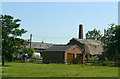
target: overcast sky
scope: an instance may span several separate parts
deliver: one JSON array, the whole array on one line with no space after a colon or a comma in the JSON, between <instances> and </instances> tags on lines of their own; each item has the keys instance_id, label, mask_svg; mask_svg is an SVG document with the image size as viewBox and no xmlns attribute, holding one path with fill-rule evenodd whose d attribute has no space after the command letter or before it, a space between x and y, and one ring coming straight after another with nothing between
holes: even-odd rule
<instances>
[{"instance_id":1,"label":"overcast sky","mask_svg":"<svg viewBox=\"0 0 120 79\"><path fill-rule=\"evenodd\" d=\"M86 32L94 29L95 27L97 30L101 30L103 33L103 30L109 27L108 24L113 23L118 24L118 3L116 2L6 2L2 3L2 14L8 15L7 14L11 15L16 19L20 19L21 21L21 27L29 31L23 35L22 38L27 39L29 39L29 35L32 34L33 36L33 40L31 40L35 42L39 42L43 41L49 43L54 43L65 44L72 38L78 38L78 29L79 24L83 24L84 37L85 39L85 34Z\"/></svg>"}]
</instances>

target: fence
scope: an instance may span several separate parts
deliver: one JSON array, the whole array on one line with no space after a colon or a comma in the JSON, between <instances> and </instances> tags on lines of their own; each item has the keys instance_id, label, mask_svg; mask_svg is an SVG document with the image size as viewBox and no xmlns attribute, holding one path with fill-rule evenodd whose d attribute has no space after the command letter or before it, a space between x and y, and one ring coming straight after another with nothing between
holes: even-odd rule
<instances>
[{"instance_id":1,"label":"fence","mask_svg":"<svg viewBox=\"0 0 120 79\"><path fill-rule=\"evenodd\" d=\"M120 67L120 61L85 61L85 64L89 64L93 66L113 66Z\"/></svg>"},{"instance_id":2,"label":"fence","mask_svg":"<svg viewBox=\"0 0 120 79\"><path fill-rule=\"evenodd\" d=\"M114 61L107 61L103 60L105 61L101 60L103 61L97 60L87 60L89 61L86 60L82 62L84 63L83 64L97 66L115 66L120 67L120 60ZM35 63L42 63L43 60L39 58L29 58L31 59L19 60L14 60L14 62L21 62L30 63L28 62ZM72 64L78 64L78 63L69 63ZM55 63L60 63L56 61ZM53 62L48 62L51 63ZM82 63L79 63L79 65L80 64Z\"/></svg>"},{"instance_id":3,"label":"fence","mask_svg":"<svg viewBox=\"0 0 120 79\"><path fill-rule=\"evenodd\" d=\"M30 59L25 58L25 59L14 60L13 62L24 63L42 63L42 59L38 58L28 58Z\"/></svg>"}]
</instances>

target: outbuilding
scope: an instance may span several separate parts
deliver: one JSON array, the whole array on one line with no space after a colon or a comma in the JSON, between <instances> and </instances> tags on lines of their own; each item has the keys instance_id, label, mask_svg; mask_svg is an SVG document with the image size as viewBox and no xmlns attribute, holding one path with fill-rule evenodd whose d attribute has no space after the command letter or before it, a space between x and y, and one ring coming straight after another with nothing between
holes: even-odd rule
<instances>
[{"instance_id":1,"label":"outbuilding","mask_svg":"<svg viewBox=\"0 0 120 79\"><path fill-rule=\"evenodd\" d=\"M83 63L83 61L85 57L84 53L82 52L81 48L80 48L76 45L54 45L49 48L45 50L44 49L43 56L43 63Z\"/></svg>"},{"instance_id":2,"label":"outbuilding","mask_svg":"<svg viewBox=\"0 0 120 79\"><path fill-rule=\"evenodd\" d=\"M84 39L72 38L68 44L69 45L78 45L83 51L86 55L86 56L88 59L94 56L98 56L97 57L101 55L102 55L103 50L101 42L96 40Z\"/></svg>"}]
</instances>

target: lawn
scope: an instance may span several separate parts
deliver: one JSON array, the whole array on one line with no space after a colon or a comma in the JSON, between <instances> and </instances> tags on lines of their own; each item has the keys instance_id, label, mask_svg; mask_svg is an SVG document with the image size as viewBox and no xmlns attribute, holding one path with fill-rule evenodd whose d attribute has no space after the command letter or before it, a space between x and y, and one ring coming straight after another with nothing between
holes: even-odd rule
<instances>
[{"instance_id":1,"label":"lawn","mask_svg":"<svg viewBox=\"0 0 120 79\"><path fill-rule=\"evenodd\" d=\"M83 65L63 64L45 64L29 63L17 63L11 62L13 63L6 63L6 65L2 67L2 72L3 77L118 77L118 67L114 67L100 66L91 66L87 65L81 66Z\"/></svg>"}]
</instances>

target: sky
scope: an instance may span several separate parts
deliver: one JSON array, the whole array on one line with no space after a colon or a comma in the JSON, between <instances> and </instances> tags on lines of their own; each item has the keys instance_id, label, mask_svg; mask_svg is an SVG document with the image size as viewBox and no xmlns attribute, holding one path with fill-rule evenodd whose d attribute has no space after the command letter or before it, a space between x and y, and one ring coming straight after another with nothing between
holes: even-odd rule
<instances>
[{"instance_id":1,"label":"sky","mask_svg":"<svg viewBox=\"0 0 120 79\"><path fill-rule=\"evenodd\" d=\"M15 19L19 19L21 20L21 24L20 28L23 28L27 30L28 32L22 35L24 36L20 37L26 40L30 38L30 34L32 34L33 35L32 40L32 42L39 42L43 41L46 43L64 44L68 43L70 39L74 38L78 38L79 24L82 24L83 26L83 32L84 36L83 36L85 39L85 34L89 31L93 30L94 29L101 30L102 34L105 28L106 30L109 26L109 24L113 23L118 24L118 2L3 2L2 5L2 14L6 15L10 15L14 17Z\"/></svg>"}]
</instances>

